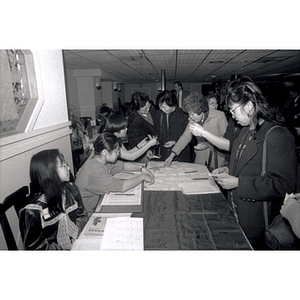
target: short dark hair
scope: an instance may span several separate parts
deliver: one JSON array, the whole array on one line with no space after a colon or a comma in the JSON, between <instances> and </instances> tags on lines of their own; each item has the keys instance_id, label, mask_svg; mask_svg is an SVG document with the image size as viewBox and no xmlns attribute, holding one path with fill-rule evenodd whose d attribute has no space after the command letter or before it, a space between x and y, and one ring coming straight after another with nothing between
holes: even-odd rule
<instances>
[{"instance_id":1,"label":"short dark hair","mask_svg":"<svg viewBox=\"0 0 300 300\"><path fill-rule=\"evenodd\" d=\"M109 132L104 132L98 136L95 141L93 145L94 147L94 151L95 155L100 155L103 150L105 149L109 152L117 148L118 143L118 139L117 138L113 133Z\"/></svg>"},{"instance_id":2,"label":"short dark hair","mask_svg":"<svg viewBox=\"0 0 300 300\"><path fill-rule=\"evenodd\" d=\"M176 94L176 90L174 94L174 91L172 91L164 90L157 95L156 100L156 105L159 106L165 102L168 106L172 107L177 105L178 104Z\"/></svg>"},{"instance_id":3,"label":"short dark hair","mask_svg":"<svg viewBox=\"0 0 300 300\"><path fill-rule=\"evenodd\" d=\"M107 132L111 132L113 133L118 132L123 129L127 128L128 122L127 124L127 119L122 115L116 113L108 117L105 126L105 131Z\"/></svg>"},{"instance_id":4,"label":"short dark hair","mask_svg":"<svg viewBox=\"0 0 300 300\"><path fill-rule=\"evenodd\" d=\"M145 93L139 92L135 92L131 97L131 103L134 109L137 110L138 110L146 105L147 102L149 102L149 96Z\"/></svg>"},{"instance_id":5,"label":"short dark hair","mask_svg":"<svg viewBox=\"0 0 300 300\"><path fill-rule=\"evenodd\" d=\"M110 108L106 106L102 106L100 109L100 113L102 114L105 113L109 113L110 112Z\"/></svg>"}]
</instances>

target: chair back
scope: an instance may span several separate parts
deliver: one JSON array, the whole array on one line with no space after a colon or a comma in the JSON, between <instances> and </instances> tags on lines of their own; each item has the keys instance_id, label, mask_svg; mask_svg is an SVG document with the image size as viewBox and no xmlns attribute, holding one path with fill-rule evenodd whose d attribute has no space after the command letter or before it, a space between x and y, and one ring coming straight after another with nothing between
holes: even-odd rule
<instances>
[{"instance_id":1,"label":"chair back","mask_svg":"<svg viewBox=\"0 0 300 300\"><path fill-rule=\"evenodd\" d=\"M29 192L29 190L28 186L24 186L19 189L8 196L6 197L2 203L0 203L0 221L4 236L7 246L8 250L18 250L17 245L6 214L7 210L13 206L14 206L15 209L18 216L19 214L20 209L26 205L27 201L27 196Z\"/></svg>"}]
</instances>

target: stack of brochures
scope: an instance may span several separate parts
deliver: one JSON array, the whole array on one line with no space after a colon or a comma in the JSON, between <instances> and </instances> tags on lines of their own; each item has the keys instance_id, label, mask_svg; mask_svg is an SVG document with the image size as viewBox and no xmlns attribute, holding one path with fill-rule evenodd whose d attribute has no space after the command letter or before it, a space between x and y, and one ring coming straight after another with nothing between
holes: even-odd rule
<instances>
[{"instance_id":1,"label":"stack of brochures","mask_svg":"<svg viewBox=\"0 0 300 300\"><path fill-rule=\"evenodd\" d=\"M110 213L124 213L143 212L143 185L139 184L138 186L125 192L111 192L102 196L96 209L95 212Z\"/></svg>"}]
</instances>

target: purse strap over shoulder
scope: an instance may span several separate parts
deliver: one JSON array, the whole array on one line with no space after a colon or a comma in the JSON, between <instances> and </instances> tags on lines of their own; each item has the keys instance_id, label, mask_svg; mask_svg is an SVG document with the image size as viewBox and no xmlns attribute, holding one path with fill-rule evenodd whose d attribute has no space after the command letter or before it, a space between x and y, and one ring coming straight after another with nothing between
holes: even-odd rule
<instances>
[{"instance_id":1,"label":"purse strap over shoulder","mask_svg":"<svg viewBox=\"0 0 300 300\"><path fill-rule=\"evenodd\" d=\"M282 126L277 125L270 128L269 129L266 134L265 139L263 143L262 163L262 169L261 176L264 176L266 172L266 162L267 144L267 138L269 133L274 129ZM268 203L267 201L263 201L264 217L265 225L267 231L269 229L268 208Z\"/></svg>"}]
</instances>

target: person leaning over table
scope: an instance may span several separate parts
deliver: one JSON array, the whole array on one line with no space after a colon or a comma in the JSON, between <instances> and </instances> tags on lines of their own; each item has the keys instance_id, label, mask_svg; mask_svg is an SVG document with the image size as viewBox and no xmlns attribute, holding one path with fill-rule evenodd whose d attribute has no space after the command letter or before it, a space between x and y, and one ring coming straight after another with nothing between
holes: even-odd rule
<instances>
[{"instance_id":1,"label":"person leaning over table","mask_svg":"<svg viewBox=\"0 0 300 300\"><path fill-rule=\"evenodd\" d=\"M77 186L70 182L70 170L59 150L55 149L41 151L31 158L30 166L31 192L27 205L19 211L19 226L23 242L26 250L70 250L74 241L76 240L87 221L87 212L82 202L82 199Z\"/></svg>"},{"instance_id":2,"label":"person leaning over table","mask_svg":"<svg viewBox=\"0 0 300 300\"><path fill-rule=\"evenodd\" d=\"M178 107L177 103L176 92L165 90L157 94L156 100L159 110L157 110L156 115L155 124L159 138L159 144L160 150L161 160L165 160L170 154L173 147L183 133L188 123L188 115L182 111L182 109ZM187 162L191 163L192 161L189 144L175 159L176 161L183 162Z\"/></svg>"},{"instance_id":3,"label":"person leaning over table","mask_svg":"<svg viewBox=\"0 0 300 300\"><path fill-rule=\"evenodd\" d=\"M105 132L110 132L114 134L118 139L120 146L120 158L126 160L133 161L142 155L151 147L156 145L157 141L157 137L153 137L149 135L149 136L145 138L136 145L136 147L127 150L123 144L122 138L127 138L127 119L123 115L119 114L113 114L107 119L105 127Z\"/></svg>"},{"instance_id":4,"label":"person leaning over table","mask_svg":"<svg viewBox=\"0 0 300 300\"><path fill-rule=\"evenodd\" d=\"M224 113L215 109L210 109L207 101L206 97L201 97L199 93L194 92L184 99L183 103L185 110L189 115L189 122L184 132L174 146L170 155L165 161L165 163L167 166L171 164L175 156L179 155L192 139L193 136L190 130L190 124L197 123L201 125L208 131L218 136L223 136L226 130L228 123ZM202 137L197 137L198 144L194 148L196 155L195 159L195 163L200 164L207 165L209 160L210 152L214 150L214 146L208 141ZM225 155L225 154L217 150L218 166L222 165ZM210 161L214 162L214 158Z\"/></svg>"},{"instance_id":5,"label":"person leaning over table","mask_svg":"<svg viewBox=\"0 0 300 300\"><path fill-rule=\"evenodd\" d=\"M236 217L247 237L254 249L266 249L264 242L264 232L265 226L263 212L263 201L269 201L270 217L269 223L278 214L284 198L285 193L290 193L294 191L296 186L296 168L297 162L295 141L288 129L282 126L276 128L271 131L267 138L266 174L262 176L262 156L263 144L267 131L273 126L282 124L283 119L279 114L277 109L271 105L263 95L260 89L254 83L248 82L243 82L236 85L226 96L226 102L232 115L243 128L233 144L230 160L229 169L226 167L218 168L212 172L219 175L216 180L221 187L229 191L230 201Z\"/></svg>"},{"instance_id":6,"label":"person leaning over table","mask_svg":"<svg viewBox=\"0 0 300 300\"><path fill-rule=\"evenodd\" d=\"M98 136L94 143L94 157L85 162L77 174L75 182L79 189L85 206L87 208L89 216L94 212L101 194L112 192L124 192L136 186L144 181L149 182L150 184L154 183L154 175L142 164L127 162L123 162L118 160L120 153L120 148L117 137L113 133L105 132ZM141 171L141 174L125 180L117 179L114 175L123 171Z\"/></svg>"}]
</instances>

